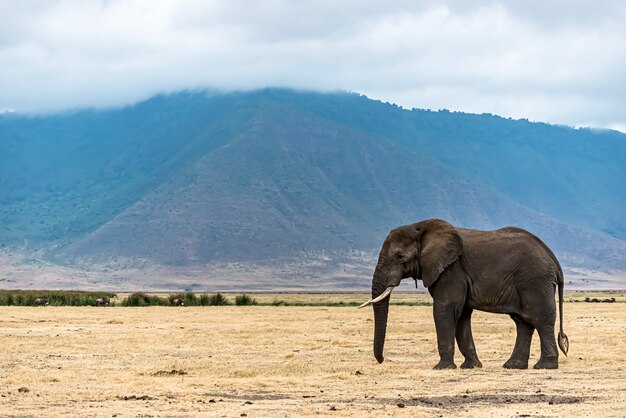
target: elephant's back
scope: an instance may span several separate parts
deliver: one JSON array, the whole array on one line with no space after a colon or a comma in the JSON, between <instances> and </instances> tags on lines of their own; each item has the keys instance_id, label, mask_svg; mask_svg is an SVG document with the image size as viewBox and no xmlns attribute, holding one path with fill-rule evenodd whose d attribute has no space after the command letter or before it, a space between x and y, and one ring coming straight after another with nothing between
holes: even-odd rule
<instances>
[{"instance_id":1,"label":"elephant's back","mask_svg":"<svg viewBox=\"0 0 626 418\"><path fill-rule=\"evenodd\" d=\"M533 237L539 239L530 232L522 228L512 226L509 226L498 229L492 230L485 230L473 229L457 227L457 231L461 234L462 237L470 237L487 238L491 237L492 238L496 236L513 238L511 237L521 237L526 236Z\"/></svg>"},{"instance_id":2,"label":"elephant's back","mask_svg":"<svg viewBox=\"0 0 626 418\"><path fill-rule=\"evenodd\" d=\"M485 275L490 275L494 274L500 277L491 277L489 281L499 281L506 277L523 276L529 276L558 277L561 270L559 263L552 251L537 237L524 229L513 227L507 227L497 230L485 231L466 229L459 229L459 233L463 239L464 255L469 266Z\"/></svg>"},{"instance_id":3,"label":"elephant's back","mask_svg":"<svg viewBox=\"0 0 626 418\"><path fill-rule=\"evenodd\" d=\"M507 248L511 249L514 248L532 250L538 250L543 253L552 253L545 243L541 239L530 232L524 229L516 227L505 227L497 230L479 230L463 228L457 228L465 244L472 246L485 247Z\"/></svg>"}]
</instances>

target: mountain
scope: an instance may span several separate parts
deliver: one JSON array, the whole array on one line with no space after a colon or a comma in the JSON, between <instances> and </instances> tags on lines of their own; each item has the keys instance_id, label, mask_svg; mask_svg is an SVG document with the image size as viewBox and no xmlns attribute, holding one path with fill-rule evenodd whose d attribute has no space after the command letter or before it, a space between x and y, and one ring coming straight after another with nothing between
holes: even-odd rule
<instances>
[{"instance_id":1,"label":"mountain","mask_svg":"<svg viewBox=\"0 0 626 418\"><path fill-rule=\"evenodd\" d=\"M211 287L217 278L207 272L219 270L221 288L228 287L228 277L255 276L249 287L270 289L279 277L280 287L366 287L377 248L392 227L436 216L462 226L488 230L512 224L532 230L554 249L573 282L626 271L626 136L617 132L562 127L485 115L474 115L445 111L407 110L351 93L317 93L267 88L255 92L221 93L200 91L163 95L126 108L39 116L0 115L0 243L8 252L35 251L39 261L74 268L66 276L102 263L99 275L118 278L111 286L140 284L141 270L161 265L169 276L187 276L196 288ZM176 287L176 283L156 280L163 287Z\"/></svg>"}]
</instances>

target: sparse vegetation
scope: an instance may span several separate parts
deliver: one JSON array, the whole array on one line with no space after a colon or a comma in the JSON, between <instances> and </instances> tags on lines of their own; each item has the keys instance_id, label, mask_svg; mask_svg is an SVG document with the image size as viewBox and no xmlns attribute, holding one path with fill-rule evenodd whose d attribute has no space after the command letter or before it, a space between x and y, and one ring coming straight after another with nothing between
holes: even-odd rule
<instances>
[{"instance_id":1,"label":"sparse vegetation","mask_svg":"<svg viewBox=\"0 0 626 418\"><path fill-rule=\"evenodd\" d=\"M273 306L279 306L302 307L356 307L362 304L359 302L342 302L344 301L336 302L289 302L282 300L276 299L269 304L265 303L260 303L257 305L266 306L268 305ZM432 302L421 302L390 302L391 305L400 306L432 306Z\"/></svg>"},{"instance_id":2,"label":"sparse vegetation","mask_svg":"<svg viewBox=\"0 0 626 418\"><path fill-rule=\"evenodd\" d=\"M49 306L95 306L97 298L115 298L116 294L104 292L70 291L27 290L0 290L0 305L11 306L33 306L36 299L44 298L49 300ZM160 306L171 306L174 299L182 299L185 306L227 306L233 304L232 300L220 293L212 294L203 293L183 292L166 295L159 295L140 292L135 292L121 299L121 302L117 302L118 306L131 307ZM354 300L355 296L360 299L360 295L350 295L352 300L340 300L329 295L322 299L295 297L286 294L284 298L254 298L246 294L234 296L234 304L238 306L282 306L305 307L357 307L361 302ZM431 302L422 300L411 301L397 300L390 303L399 306L431 306ZM115 302L111 301L111 306L115 306Z\"/></svg>"},{"instance_id":3,"label":"sparse vegetation","mask_svg":"<svg viewBox=\"0 0 626 418\"><path fill-rule=\"evenodd\" d=\"M143 293L134 293L125 298L122 302L122 306L142 307L145 306L166 306L170 305L169 300L165 298L160 297Z\"/></svg>"},{"instance_id":4,"label":"sparse vegetation","mask_svg":"<svg viewBox=\"0 0 626 418\"><path fill-rule=\"evenodd\" d=\"M257 303L255 299L245 294L243 294L235 297L235 305L240 306L244 306L257 305Z\"/></svg>"},{"instance_id":5,"label":"sparse vegetation","mask_svg":"<svg viewBox=\"0 0 626 418\"><path fill-rule=\"evenodd\" d=\"M175 293L167 295L138 292L126 296L121 295L116 303L112 298L118 298L117 294L105 292L36 290L0 290L0 306L34 306L36 299L43 298L49 300L49 306L95 306L97 298L106 298L112 301L110 306L171 306L174 299L182 299L185 306L256 306L317 307L357 307L370 296L363 294L351 293L339 294L308 294L304 293L264 294L254 294L254 298L247 294L236 295L233 300L220 293L215 294L186 292ZM621 303L626 303L626 297L623 292L610 292L611 298L606 298L607 293L597 292L576 292L568 294L566 301L570 302L595 301L593 300ZM390 304L396 306L432 306L432 301L427 294L399 294L394 294Z\"/></svg>"},{"instance_id":6,"label":"sparse vegetation","mask_svg":"<svg viewBox=\"0 0 626 418\"><path fill-rule=\"evenodd\" d=\"M192 292L187 292L183 293L171 294L168 297L169 304L173 304L173 301L177 299L182 299L185 306L194 306L201 305L200 300L201 299Z\"/></svg>"},{"instance_id":7,"label":"sparse vegetation","mask_svg":"<svg viewBox=\"0 0 626 418\"><path fill-rule=\"evenodd\" d=\"M192 292L181 293L173 294L169 295L167 299L170 305L176 299L182 299L185 306L223 306L231 304L229 300L224 296L220 293L212 295L204 293L202 294L196 294Z\"/></svg>"},{"instance_id":8,"label":"sparse vegetation","mask_svg":"<svg viewBox=\"0 0 626 418\"><path fill-rule=\"evenodd\" d=\"M228 299L220 293L215 294L209 297L209 305L212 306L222 306L229 305L230 303Z\"/></svg>"},{"instance_id":9,"label":"sparse vegetation","mask_svg":"<svg viewBox=\"0 0 626 418\"><path fill-rule=\"evenodd\" d=\"M50 306L94 306L97 299L102 298L106 298L110 299L116 297L116 294L108 292L69 291L57 290L59 291L47 290L0 290L0 305L9 306L33 306L36 299L44 298L48 300Z\"/></svg>"},{"instance_id":10,"label":"sparse vegetation","mask_svg":"<svg viewBox=\"0 0 626 418\"><path fill-rule=\"evenodd\" d=\"M206 306L209 305L210 299L208 294L201 294L199 298L201 307L202 306Z\"/></svg>"}]
</instances>

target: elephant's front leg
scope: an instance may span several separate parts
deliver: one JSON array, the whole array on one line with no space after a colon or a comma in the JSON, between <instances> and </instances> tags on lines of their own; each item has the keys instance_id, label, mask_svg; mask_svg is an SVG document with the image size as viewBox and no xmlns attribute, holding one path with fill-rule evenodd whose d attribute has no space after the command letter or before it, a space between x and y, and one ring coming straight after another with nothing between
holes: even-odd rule
<instances>
[{"instance_id":1,"label":"elephant's front leg","mask_svg":"<svg viewBox=\"0 0 626 418\"><path fill-rule=\"evenodd\" d=\"M438 350L440 357L440 361L433 369L455 369L454 356L454 347L456 327L459 309L456 305L438 303L435 299L433 307L434 320L435 324L438 344Z\"/></svg>"},{"instance_id":2,"label":"elephant's front leg","mask_svg":"<svg viewBox=\"0 0 626 418\"><path fill-rule=\"evenodd\" d=\"M459 348L465 359L461 366L462 369L477 368L483 367L482 364L478 358L473 339L471 328L471 317L473 310L466 307L457 321L456 334L456 338Z\"/></svg>"}]
</instances>

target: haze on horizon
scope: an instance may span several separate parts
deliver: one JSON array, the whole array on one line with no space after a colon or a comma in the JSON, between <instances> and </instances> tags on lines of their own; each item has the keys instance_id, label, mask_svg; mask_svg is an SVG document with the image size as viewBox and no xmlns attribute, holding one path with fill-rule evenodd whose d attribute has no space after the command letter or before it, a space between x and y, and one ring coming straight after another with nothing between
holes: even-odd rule
<instances>
[{"instance_id":1,"label":"haze on horizon","mask_svg":"<svg viewBox=\"0 0 626 418\"><path fill-rule=\"evenodd\" d=\"M148 0L114 1L41 1L22 2L0 1L0 112L10 110L21 112L49 112L86 107L96 108L127 105L159 93L198 88L226 90L252 89L271 86L324 91L349 90L408 108L446 109L477 113L487 113L559 124L617 129L626 132L626 108L622 103L626 93L626 3L615 1L554 1L549 3L534 1L479 0L470 4L457 0L413 2L335 1L162 1L157 4Z\"/></svg>"}]
</instances>

